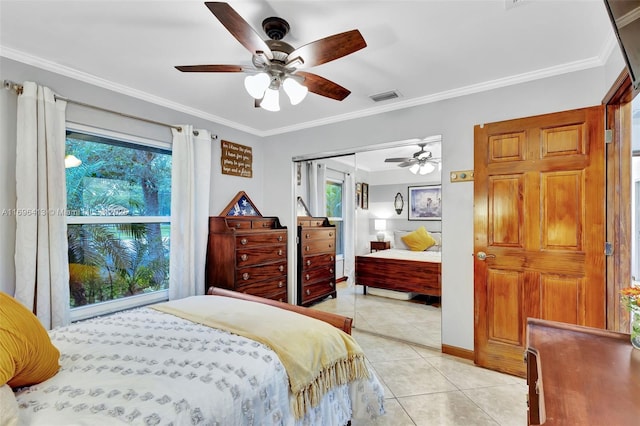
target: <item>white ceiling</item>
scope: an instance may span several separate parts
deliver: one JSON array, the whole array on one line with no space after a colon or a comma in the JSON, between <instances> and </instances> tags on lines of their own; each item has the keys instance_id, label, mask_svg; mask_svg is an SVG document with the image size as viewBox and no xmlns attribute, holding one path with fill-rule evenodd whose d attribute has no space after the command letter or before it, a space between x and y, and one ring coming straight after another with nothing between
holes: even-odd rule
<instances>
[{"instance_id":1,"label":"white ceiling","mask_svg":"<svg viewBox=\"0 0 640 426\"><path fill-rule=\"evenodd\" d=\"M282 98L282 111L273 113L253 106L253 101L243 88L244 73L195 74L176 71L175 65L202 64L230 64L249 65L251 56L200 1L10 1L0 0L0 55L166 106L261 136L267 136L386 111L394 110L572 71L600 66L617 46L602 0L493 0L361 1L357 0L291 1L260 0L230 1L231 6L262 36L261 21L273 15L287 19L292 30L284 40L296 47L327 36L352 29L359 29L368 45L360 51L309 70L351 90L352 94L341 102L311 94L299 105L291 106ZM401 98L375 104L368 96L391 90L399 91Z\"/></svg>"}]
</instances>

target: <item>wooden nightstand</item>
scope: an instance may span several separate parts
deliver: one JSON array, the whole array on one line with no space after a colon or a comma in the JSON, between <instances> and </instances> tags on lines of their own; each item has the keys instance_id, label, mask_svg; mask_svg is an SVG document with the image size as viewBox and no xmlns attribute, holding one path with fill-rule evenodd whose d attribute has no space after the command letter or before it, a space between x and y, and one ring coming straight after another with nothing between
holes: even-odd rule
<instances>
[{"instance_id":1,"label":"wooden nightstand","mask_svg":"<svg viewBox=\"0 0 640 426\"><path fill-rule=\"evenodd\" d=\"M372 252L382 250L390 249L390 241L370 241L370 252Z\"/></svg>"}]
</instances>

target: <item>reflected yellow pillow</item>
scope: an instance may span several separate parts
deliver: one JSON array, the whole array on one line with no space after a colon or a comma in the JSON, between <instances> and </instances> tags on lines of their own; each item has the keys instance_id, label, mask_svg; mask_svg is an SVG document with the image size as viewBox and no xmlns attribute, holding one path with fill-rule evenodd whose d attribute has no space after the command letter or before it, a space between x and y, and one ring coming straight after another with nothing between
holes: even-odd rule
<instances>
[{"instance_id":1,"label":"reflected yellow pillow","mask_svg":"<svg viewBox=\"0 0 640 426\"><path fill-rule=\"evenodd\" d=\"M58 362L60 353L57 348L53 345L47 332L35 315L19 302L7 294L0 292L0 385L8 384L12 388L40 383L56 374L59 368Z\"/></svg>"},{"instance_id":2,"label":"reflected yellow pillow","mask_svg":"<svg viewBox=\"0 0 640 426\"><path fill-rule=\"evenodd\" d=\"M423 225L416 230L406 235L401 237L404 243L408 246L410 250L415 251L423 251L436 244L436 240L428 232Z\"/></svg>"}]
</instances>

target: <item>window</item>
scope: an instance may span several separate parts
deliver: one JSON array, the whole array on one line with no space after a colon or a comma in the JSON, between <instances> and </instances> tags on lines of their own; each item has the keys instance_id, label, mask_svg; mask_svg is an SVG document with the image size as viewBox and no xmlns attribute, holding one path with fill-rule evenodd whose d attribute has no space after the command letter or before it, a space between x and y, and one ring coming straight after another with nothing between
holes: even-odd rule
<instances>
[{"instance_id":1,"label":"window","mask_svg":"<svg viewBox=\"0 0 640 426\"><path fill-rule=\"evenodd\" d=\"M343 232L343 181L327 180L326 185L326 214L331 224L336 226L336 255L344 255Z\"/></svg>"},{"instance_id":2,"label":"window","mask_svg":"<svg viewBox=\"0 0 640 426\"><path fill-rule=\"evenodd\" d=\"M166 299L169 279L169 255L171 187L171 153L168 146L134 143L114 135L106 136L68 129L66 139L66 153L74 155L81 161L80 166L66 168L68 241L69 246L70 300L73 320Z\"/></svg>"}]
</instances>

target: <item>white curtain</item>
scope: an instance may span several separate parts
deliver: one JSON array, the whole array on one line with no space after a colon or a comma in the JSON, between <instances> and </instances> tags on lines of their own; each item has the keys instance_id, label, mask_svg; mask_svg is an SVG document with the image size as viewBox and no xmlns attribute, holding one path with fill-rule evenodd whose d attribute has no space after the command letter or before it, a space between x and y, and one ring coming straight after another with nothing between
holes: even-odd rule
<instances>
[{"instance_id":1,"label":"white curtain","mask_svg":"<svg viewBox=\"0 0 640 426\"><path fill-rule=\"evenodd\" d=\"M355 180L352 174L345 174L343 189L344 193L343 196L346 201L345 205L343 221L344 243L344 275L348 278L348 283L353 283L355 278L355 214L356 210L355 199Z\"/></svg>"},{"instance_id":2,"label":"white curtain","mask_svg":"<svg viewBox=\"0 0 640 426\"><path fill-rule=\"evenodd\" d=\"M182 131L173 128L172 161L171 211L170 256L170 273L169 296L171 300L194 295L203 295L205 290L205 268L208 233L209 201L211 169L211 134L205 130L197 130L195 136L193 127L189 125L181 125Z\"/></svg>"},{"instance_id":3,"label":"white curtain","mask_svg":"<svg viewBox=\"0 0 640 426\"><path fill-rule=\"evenodd\" d=\"M313 161L308 163L308 190L310 206L309 207L310 212L313 216L320 217L326 216L326 175L327 171L326 164Z\"/></svg>"},{"instance_id":4,"label":"white curtain","mask_svg":"<svg viewBox=\"0 0 640 426\"><path fill-rule=\"evenodd\" d=\"M17 107L16 172L16 237L15 258L16 278L15 297L35 313L45 328L49 329L69 324L69 288L68 251L66 216L66 191L64 159L65 155L65 116L66 102L55 99L54 93L50 89L31 82L24 82L22 94L18 96Z\"/></svg>"}]
</instances>

